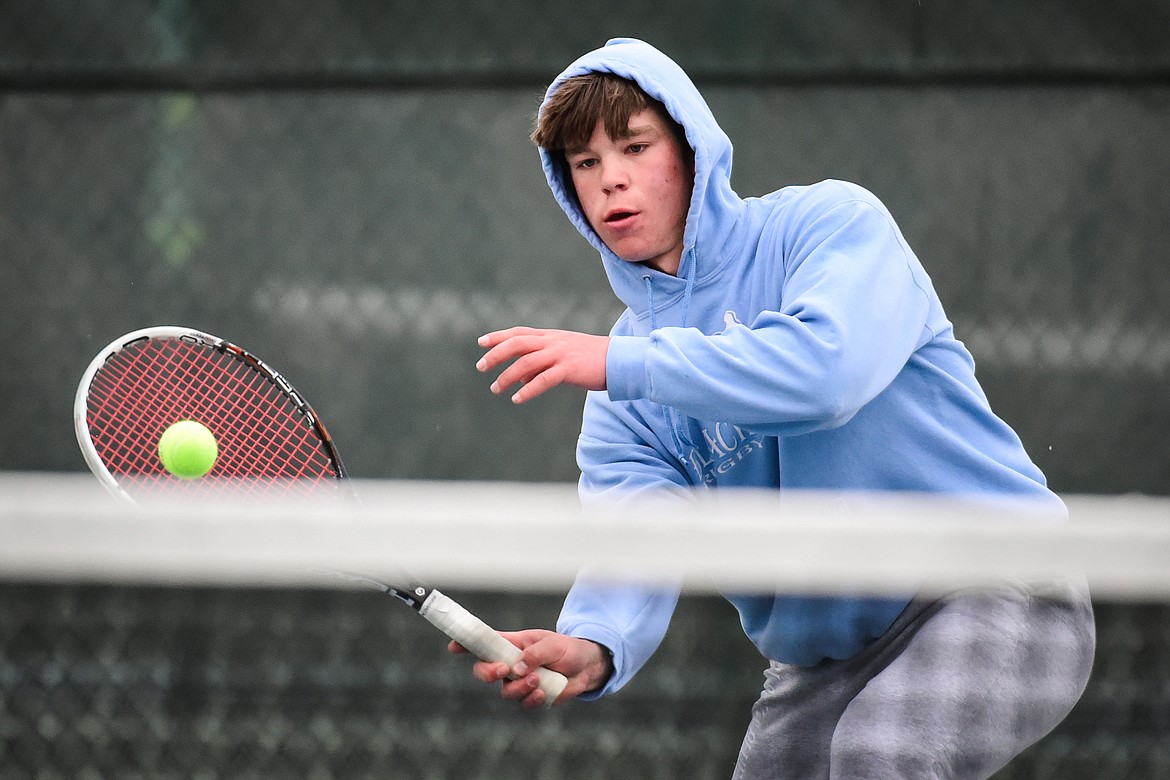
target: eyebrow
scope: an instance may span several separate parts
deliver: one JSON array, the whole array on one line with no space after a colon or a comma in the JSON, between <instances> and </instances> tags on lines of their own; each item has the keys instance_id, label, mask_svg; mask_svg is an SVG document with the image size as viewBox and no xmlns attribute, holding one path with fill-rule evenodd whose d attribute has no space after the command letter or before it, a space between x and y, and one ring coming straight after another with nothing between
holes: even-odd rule
<instances>
[{"instance_id":1,"label":"eyebrow","mask_svg":"<svg viewBox=\"0 0 1170 780\"><path fill-rule=\"evenodd\" d=\"M640 125L642 126L630 127L628 128L626 133L621 136L623 138L628 138L643 135L653 135L658 133L657 129L652 125Z\"/></svg>"},{"instance_id":2,"label":"eyebrow","mask_svg":"<svg viewBox=\"0 0 1170 780\"><path fill-rule=\"evenodd\" d=\"M619 140L623 140L643 136L649 136L653 137L660 134L659 130L652 125L640 125L627 128L626 132L619 136ZM589 146L588 143L574 148L566 148L563 152L566 157L584 153L589 151Z\"/></svg>"}]
</instances>

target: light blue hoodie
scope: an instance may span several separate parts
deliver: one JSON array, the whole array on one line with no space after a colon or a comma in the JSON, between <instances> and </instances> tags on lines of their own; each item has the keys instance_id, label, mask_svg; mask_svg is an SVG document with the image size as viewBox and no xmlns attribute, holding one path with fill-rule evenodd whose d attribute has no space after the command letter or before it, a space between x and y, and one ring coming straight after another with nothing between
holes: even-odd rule
<instances>
[{"instance_id":1,"label":"light blue hoodie","mask_svg":"<svg viewBox=\"0 0 1170 780\"><path fill-rule=\"evenodd\" d=\"M1012 430L994 415L974 375L973 359L954 333L928 276L881 201L859 186L837 181L785 188L764 197L742 199L731 188L732 145L692 82L673 61L646 43L620 38L576 60L551 84L548 95L566 78L600 70L630 79L663 104L684 130L695 155L694 183L678 277L621 260L606 247L582 214L558 160L541 150L543 166L555 197L579 231L599 250L612 288L628 308L613 326L607 360L607 390L588 394L578 448L584 501L691 490L697 486L926 492L1030 497L1060 505ZM909 600L731 594L746 633L767 658L802 665L851 656L885 631ZM654 652L666 630L679 593L598 584L581 575L566 598L557 631L597 641L612 650L615 673L597 696L621 688Z\"/></svg>"}]
</instances>

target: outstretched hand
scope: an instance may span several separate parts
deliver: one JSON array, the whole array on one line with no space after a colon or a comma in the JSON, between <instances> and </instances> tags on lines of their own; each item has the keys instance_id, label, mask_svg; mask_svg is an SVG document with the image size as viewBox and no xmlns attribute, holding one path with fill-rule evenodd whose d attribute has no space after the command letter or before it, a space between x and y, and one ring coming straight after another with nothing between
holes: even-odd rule
<instances>
[{"instance_id":1,"label":"outstretched hand","mask_svg":"<svg viewBox=\"0 0 1170 780\"><path fill-rule=\"evenodd\" d=\"M523 385L510 399L515 403L524 403L561 384L567 384L588 390L606 390L606 358L610 338L571 331L515 327L483 335L477 343L488 350L476 365L479 371L486 372L510 360L514 360L490 386L493 393L500 394L516 383Z\"/></svg>"},{"instance_id":2,"label":"outstretched hand","mask_svg":"<svg viewBox=\"0 0 1170 780\"><path fill-rule=\"evenodd\" d=\"M502 682L501 693L505 699L518 701L524 708L531 709L545 705L545 693L539 687L539 678L534 670L542 666L564 674L569 682L555 703L562 703L585 692L601 687L612 673L612 663L608 654L595 642L568 636L541 629L499 633L523 651L520 659L511 667L501 662L477 661L473 668L473 676L484 682ZM457 642L451 641L447 649L454 654L469 652Z\"/></svg>"}]
</instances>

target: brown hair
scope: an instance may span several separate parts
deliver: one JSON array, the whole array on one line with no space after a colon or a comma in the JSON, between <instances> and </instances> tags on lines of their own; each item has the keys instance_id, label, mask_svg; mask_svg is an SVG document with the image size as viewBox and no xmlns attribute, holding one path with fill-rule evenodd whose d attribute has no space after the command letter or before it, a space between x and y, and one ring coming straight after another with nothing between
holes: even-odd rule
<instances>
[{"instance_id":1,"label":"brown hair","mask_svg":"<svg viewBox=\"0 0 1170 780\"><path fill-rule=\"evenodd\" d=\"M655 110L667 121L685 153L690 151L683 129L668 113L662 103L652 98L633 81L607 73L590 73L570 78L563 82L549 98L538 115L531 139L538 146L563 158L565 152L586 146L598 122L602 122L608 136L615 141L627 135L630 116L647 109Z\"/></svg>"}]
</instances>

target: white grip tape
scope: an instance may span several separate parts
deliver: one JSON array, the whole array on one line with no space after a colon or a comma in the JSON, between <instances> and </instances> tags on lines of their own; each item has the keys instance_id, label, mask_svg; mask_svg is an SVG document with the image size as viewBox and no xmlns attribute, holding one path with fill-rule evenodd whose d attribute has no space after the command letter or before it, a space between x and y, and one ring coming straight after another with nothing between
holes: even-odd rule
<instances>
[{"instance_id":1,"label":"white grip tape","mask_svg":"<svg viewBox=\"0 0 1170 780\"><path fill-rule=\"evenodd\" d=\"M519 659L522 653L518 648L485 623L456 602L435 589L419 610L422 616L450 637L484 661L507 663L510 667ZM546 706L550 706L561 693L568 681L562 674L539 666L536 672L540 679L539 687L546 695Z\"/></svg>"}]
</instances>

